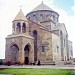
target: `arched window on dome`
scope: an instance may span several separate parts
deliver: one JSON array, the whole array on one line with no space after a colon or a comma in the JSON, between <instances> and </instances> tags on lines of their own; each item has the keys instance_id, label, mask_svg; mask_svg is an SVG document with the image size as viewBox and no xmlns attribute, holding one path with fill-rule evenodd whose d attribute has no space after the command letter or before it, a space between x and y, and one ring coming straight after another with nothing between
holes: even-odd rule
<instances>
[{"instance_id":1,"label":"arched window on dome","mask_svg":"<svg viewBox=\"0 0 75 75\"><path fill-rule=\"evenodd\" d=\"M33 20L35 23L37 19L36 15L33 15Z\"/></svg>"},{"instance_id":2,"label":"arched window on dome","mask_svg":"<svg viewBox=\"0 0 75 75\"><path fill-rule=\"evenodd\" d=\"M22 28L22 33L25 33L26 31L26 24L24 22Z\"/></svg>"},{"instance_id":3,"label":"arched window on dome","mask_svg":"<svg viewBox=\"0 0 75 75\"><path fill-rule=\"evenodd\" d=\"M19 22L17 23L16 32L19 33L20 33L21 29L21 26Z\"/></svg>"},{"instance_id":4,"label":"arched window on dome","mask_svg":"<svg viewBox=\"0 0 75 75\"><path fill-rule=\"evenodd\" d=\"M53 21L55 21L55 16L53 14Z\"/></svg>"},{"instance_id":5,"label":"arched window on dome","mask_svg":"<svg viewBox=\"0 0 75 75\"><path fill-rule=\"evenodd\" d=\"M56 21L58 22L58 17L56 17Z\"/></svg>"},{"instance_id":6,"label":"arched window on dome","mask_svg":"<svg viewBox=\"0 0 75 75\"><path fill-rule=\"evenodd\" d=\"M41 21L43 19L43 15L41 13L40 18Z\"/></svg>"}]
</instances>

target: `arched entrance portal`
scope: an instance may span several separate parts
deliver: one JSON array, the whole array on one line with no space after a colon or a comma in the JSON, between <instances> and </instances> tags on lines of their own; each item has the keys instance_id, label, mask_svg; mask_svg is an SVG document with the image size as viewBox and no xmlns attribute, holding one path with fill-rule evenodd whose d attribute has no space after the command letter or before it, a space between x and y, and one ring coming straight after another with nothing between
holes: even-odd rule
<instances>
[{"instance_id":1,"label":"arched entrance portal","mask_svg":"<svg viewBox=\"0 0 75 75\"><path fill-rule=\"evenodd\" d=\"M29 57L30 45L26 45L24 49L24 54L25 56L24 63L28 65L29 63Z\"/></svg>"},{"instance_id":2,"label":"arched entrance portal","mask_svg":"<svg viewBox=\"0 0 75 75\"><path fill-rule=\"evenodd\" d=\"M10 50L11 48L11 61L14 65L15 62L18 62L18 55L19 49L17 45L16 44L12 44L14 45L11 45Z\"/></svg>"}]
</instances>

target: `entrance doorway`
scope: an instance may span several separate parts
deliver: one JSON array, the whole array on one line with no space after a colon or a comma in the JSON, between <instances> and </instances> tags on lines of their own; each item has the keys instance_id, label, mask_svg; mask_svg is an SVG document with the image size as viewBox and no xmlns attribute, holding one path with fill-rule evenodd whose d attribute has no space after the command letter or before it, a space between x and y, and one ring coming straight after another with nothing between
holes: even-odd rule
<instances>
[{"instance_id":1,"label":"entrance doorway","mask_svg":"<svg viewBox=\"0 0 75 75\"><path fill-rule=\"evenodd\" d=\"M27 64L29 64L29 60L28 57L25 57L25 64L29 65Z\"/></svg>"},{"instance_id":2,"label":"entrance doorway","mask_svg":"<svg viewBox=\"0 0 75 75\"><path fill-rule=\"evenodd\" d=\"M24 55L25 59L24 60L24 64L28 65L29 63L29 57L30 45L26 45L24 49Z\"/></svg>"}]
</instances>

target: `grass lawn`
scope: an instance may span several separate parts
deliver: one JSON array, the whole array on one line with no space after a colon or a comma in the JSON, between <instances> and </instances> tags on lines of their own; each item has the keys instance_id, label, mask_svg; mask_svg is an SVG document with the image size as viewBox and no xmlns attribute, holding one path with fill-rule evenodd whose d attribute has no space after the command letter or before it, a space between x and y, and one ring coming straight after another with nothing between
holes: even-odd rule
<instances>
[{"instance_id":1,"label":"grass lawn","mask_svg":"<svg viewBox=\"0 0 75 75\"><path fill-rule=\"evenodd\" d=\"M62 69L49 69L41 68L43 69L39 68L41 69L37 68L33 69L34 68L5 68L7 69L2 69L0 70L0 74L6 74L19 75L75 75L75 74L72 74L72 70Z\"/></svg>"}]
</instances>

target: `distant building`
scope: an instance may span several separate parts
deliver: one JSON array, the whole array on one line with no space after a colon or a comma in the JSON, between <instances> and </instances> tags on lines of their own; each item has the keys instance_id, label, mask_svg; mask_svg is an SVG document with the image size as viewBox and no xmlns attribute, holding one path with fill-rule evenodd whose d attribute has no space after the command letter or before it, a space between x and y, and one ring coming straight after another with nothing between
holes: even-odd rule
<instances>
[{"instance_id":1,"label":"distant building","mask_svg":"<svg viewBox=\"0 0 75 75\"><path fill-rule=\"evenodd\" d=\"M47 6L43 3L43 2L34 9L26 15L26 18L24 15L21 9L20 10L19 12L12 22L12 34L7 36L6 39L6 47L5 58L6 62L9 61L13 62L11 63L18 62L19 62L23 64L30 64L38 61L38 59L40 60L41 64L54 64L52 63L58 64L63 63L70 60L71 59L73 59L73 55L70 53L73 53L72 46L73 45L69 42L68 41L68 34L64 23L59 23L59 14Z\"/></svg>"}]
</instances>

